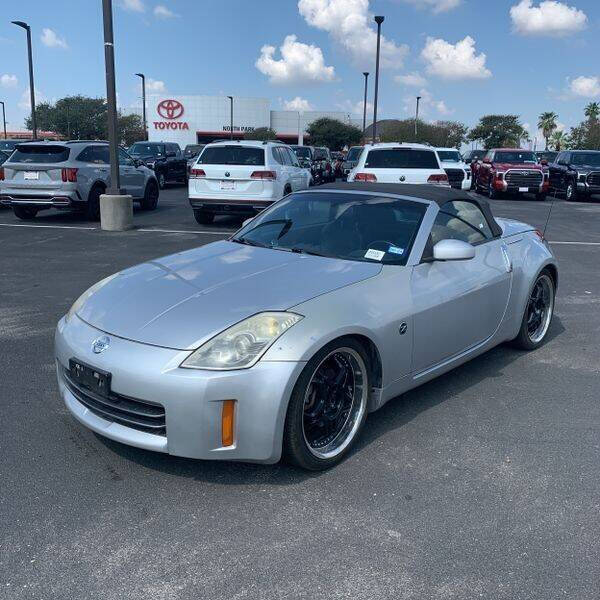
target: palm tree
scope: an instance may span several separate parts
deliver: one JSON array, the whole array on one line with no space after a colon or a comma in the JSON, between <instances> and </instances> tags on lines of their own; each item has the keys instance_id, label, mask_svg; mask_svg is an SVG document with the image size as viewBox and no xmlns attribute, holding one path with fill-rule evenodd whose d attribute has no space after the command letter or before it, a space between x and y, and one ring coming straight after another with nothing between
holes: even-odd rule
<instances>
[{"instance_id":1,"label":"palm tree","mask_svg":"<svg viewBox=\"0 0 600 600\"><path fill-rule=\"evenodd\" d=\"M555 112L544 112L540 114L537 126L542 132L544 136L546 144L546 151L548 148L549 138L556 129L558 116Z\"/></svg>"},{"instance_id":2,"label":"palm tree","mask_svg":"<svg viewBox=\"0 0 600 600\"><path fill-rule=\"evenodd\" d=\"M555 131L552 135L550 139L550 143L555 151L560 151L564 149L568 144L568 138L567 134L563 131Z\"/></svg>"},{"instance_id":3,"label":"palm tree","mask_svg":"<svg viewBox=\"0 0 600 600\"><path fill-rule=\"evenodd\" d=\"M584 115L591 121L597 121L600 114L600 103L596 102L590 102L585 108Z\"/></svg>"}]
</instances>

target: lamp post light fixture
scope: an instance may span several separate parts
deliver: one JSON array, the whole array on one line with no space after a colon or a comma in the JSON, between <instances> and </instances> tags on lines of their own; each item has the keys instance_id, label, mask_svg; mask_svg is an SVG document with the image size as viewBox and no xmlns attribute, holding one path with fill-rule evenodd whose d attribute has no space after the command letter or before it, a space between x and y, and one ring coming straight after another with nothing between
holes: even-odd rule
<instances>
[{"instance_id":1,"label":"lamp post light fixture","mask_svg":"<svg viewBox=\"0 0 600 600\"><path fill-rule=\"evenodd\" d=\"M0 103L2 106L3 125L4 139L7 139L6 120L5 115L5 105L4 101L0 101Z\"/></svg>"},{"instance_id":2,"label":"lamp post light fixture","mask_svg":"<svg viewBox=\"0 0 600 600\"><path fill-rule=\"evenodd\" d=\"M145 75L142 73L136 73L135 75L141 78L142 88L142 114L144 134L144 140L148 139L147 129L146 106L146 86Z\"/></svg>"},{"instance_id":3,"label":"lamp post light fixture","mask_svg":"<svg viewBox=\"0 0 600 600\"><path fill-rule=\"evenodd\" d=\"M364 91L363 114L363 124L362 128L363 132L363 138L364 138L366 126L366 121L367 99L367 94L368 80L369 72L363 72L364 78L365 78L364 83Z\"/></svg>"},{"instance_id":4,"label":"lamp post light fixture","mask_svg":"<svg viewBox=\"0 0 600 600\"><path fill-rule=\"evenodd\" d=\"M385 16L375 16L374 19L377 24L377 38L376 61L375 86L374 99L374 107L373 130L372 142L375 143L377 132L377 118L378 96L379 65L380 59L380 47L381 29L381 25L384 20Z\"/></svg>"},{"instance_id":5,"label":"lamp post light fixture","mask_svg":"<svg viewBox=\"0 0 600 600\"><path fill-rule=\"evenodd\" d=\"M230 139L233 140L234 125L233 106L233 96L226 96L229 98L230 102Z\"/></svg>"},{"instance_id":6,"label":"lamp post light fixture","mask_svg":"<svg viewBox=\"0 0 600 600\"><path fill-rule=\"evenodd\" d=\"M35 108L35 90L34 85L33 64L32 53L31 30L30 26L26 23L22 21L12 21L12 23L26 30L27 39L29 74L30 90L31 114L32 129L33 139L37 139L37 126Z\"/></svg>"},{"instance_id":7,"label":"lamp post light fixture","mask_svg":"<svg viewBox=\"0 0 600 600\"><path fill-rule=\"evenodd\" d=\"M419 108L419 104L421 97L422 96L417 96L416 99L416 103L415 124L415 142L417 141L418 131L418 126Z\"/></svg>"}]
</instances>

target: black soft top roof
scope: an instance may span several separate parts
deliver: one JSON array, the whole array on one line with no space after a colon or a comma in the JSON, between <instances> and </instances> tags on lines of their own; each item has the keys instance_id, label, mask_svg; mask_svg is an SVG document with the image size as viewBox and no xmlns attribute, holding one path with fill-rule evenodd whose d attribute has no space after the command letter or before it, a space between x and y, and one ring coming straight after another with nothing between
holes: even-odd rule
<instances>
[{"instance_id":1,"label":"black soft top roof","mask_svg":"<svg viewBox=\"0 0 600 600\"><path fill-rule=\"evenodd\" d=\"M488 202L482 197L471 195L464 191L437 185L418 184L401 184L357 182L347 183L341 182L322 185L317 188L312 188L312 191L338 190L345 191L359 191L384 195L393 194L434 202L440 207L450 201L467 201L477 205L481 209L487 220L494 236L502 235L502 230L495 220Z\"/></svg>"}]
</instances>

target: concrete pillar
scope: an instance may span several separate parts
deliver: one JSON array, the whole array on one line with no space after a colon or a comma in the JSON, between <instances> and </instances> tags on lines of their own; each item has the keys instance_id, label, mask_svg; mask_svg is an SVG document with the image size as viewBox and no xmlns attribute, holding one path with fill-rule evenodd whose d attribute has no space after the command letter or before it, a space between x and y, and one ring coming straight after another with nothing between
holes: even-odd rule
<instances>
[{"instance_id":1,"label":"concrete pillar","mask_svg":"<svg viewBox=\"0 0 600 600\"><path fill-rule=\"evenodd\" d=\"M131 195L114 195L104 194L100 196L100 211L101 229L109 231L125 231L133 228L133 204Z\"/></svg>"}]
</instances>

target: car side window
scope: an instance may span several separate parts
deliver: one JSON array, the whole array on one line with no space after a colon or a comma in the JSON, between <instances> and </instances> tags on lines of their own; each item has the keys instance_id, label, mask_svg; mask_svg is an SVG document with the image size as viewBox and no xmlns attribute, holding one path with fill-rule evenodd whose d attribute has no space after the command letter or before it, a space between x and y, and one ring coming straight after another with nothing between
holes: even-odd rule
<instances>
[{"instance_id":1,"label":"car side window","mask_svg":"<svg viewBox=\"0 0 600 600\"><path fill-rule=\"evenodd\" d=\"M133 163L133 159L121 148L119 148L119 164L125 166L131 166L135 163Z\"/></svg>"},{"instance_id":2,"label":"car side window","mask_svg":"<svg viewBox=\"0 0 600 600\"><path fill-rule=\"evenodd\" d=\"M276 162L281 165L284 165L285 163L284 157L282 155L279 147L273 147L272 150L273 157Z\"/></svg>"},{"instance_id":3,"label":"car side window","mask_svg":"<svg viewBox=\"0 0 600 600\"><path fill-rule=\"evenodd\" d=\"M285 151L290 161L290 164L295 167L299 167L300 166L297 158L294 152L292 151L288 148L286 148Z\"/></svg>"},{"instance_id":4,"label":"car side window","mask_svg":"<svg viewBox=\"0 0 600 600\"><path fill-rule=\"evenodd\" d=\"M109 164L109 151L108 146L89 146L82 151L79 155L77 159L78 161L96 164Z\"/></svg>"},{"instance_id":5,"label":"car side window","mask_svg":"<svg viewBox=\"0 0 600 600\"><path fill-rule=\"evenodd\" d=\"M476 244L481 243L493 237L493 235L485 217L479 208L474 203L463 201L453 201L443 205L440 210L432 227L431 236L432 246L444 239L455 239L467 242L471 244Z\"/></svg>"}]
</instances>

